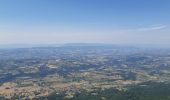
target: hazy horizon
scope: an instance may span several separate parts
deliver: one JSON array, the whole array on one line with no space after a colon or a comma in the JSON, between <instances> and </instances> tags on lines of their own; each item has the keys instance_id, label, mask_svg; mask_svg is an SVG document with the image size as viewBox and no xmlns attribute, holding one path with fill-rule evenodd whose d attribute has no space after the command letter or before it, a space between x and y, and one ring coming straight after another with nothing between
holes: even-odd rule
<instances>
[{"instance_id":1,"label":"hazy horizon","mask_svg":"<svg viewBox=\"0 0 170 100\"><path fill-rule=\"evenodd\" d=\"M12 0L0 0L0 45L17 44L52 44L75 43L95 43L118 44L133 44L137 45L144 44L162 46L169 46L170 44L170 9L170 0L137 0L133 1L115 0L108 0L104 1L100 0L80 0L67 0L63 1L47 0Z\"/></svg>"}]
</instances>

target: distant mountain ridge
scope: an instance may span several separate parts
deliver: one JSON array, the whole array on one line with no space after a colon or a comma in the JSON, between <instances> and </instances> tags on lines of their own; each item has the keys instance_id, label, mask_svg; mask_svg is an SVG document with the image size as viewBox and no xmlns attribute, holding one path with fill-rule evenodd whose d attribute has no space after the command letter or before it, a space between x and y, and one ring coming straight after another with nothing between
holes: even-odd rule
<instances>
[{"instance_id":1,"label":"distant mountain ridge","mask_svg":"<svg viewBox=\"0 0 170 100\"><path fill-rule=\"evenodd\" d=\"M154 49L165 48L163 49L167 48L166 49L168 48L169 50L170 47L159 46L153 45L137 44L111 44L107 43L109 44L105 43L63 43L59 44L55 43L57 44L0 44L0 49L4 49L15 48L27 48L42 47L116 47L120 48L124 47L122 48L128 48L126 47L131 48L145 48L149 49L148 48Z\"/></svg>"}]
</instances>

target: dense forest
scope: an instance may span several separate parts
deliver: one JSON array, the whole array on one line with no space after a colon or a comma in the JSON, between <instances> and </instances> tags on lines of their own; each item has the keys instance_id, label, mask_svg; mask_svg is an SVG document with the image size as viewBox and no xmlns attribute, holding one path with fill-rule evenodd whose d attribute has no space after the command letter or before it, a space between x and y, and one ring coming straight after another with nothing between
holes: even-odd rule
<instances>
[{"instance_id":1,"label":"dense forest","mask_svg":"<svg viewBox=\"0 0 170 100\"><path fill-rule=\"evenodd\" d=\"M77 93L72 99L65 99L64 96L66 95L62 94L58 95L56 94L52 94L48 97L40 98L35 100L38 100L71 100L170 100L170 84L160 83L156 83L148 82L146 83L141 84L134 86L128 87L128 90L126 91L119 91L115 89L99 90L91 92L91 93L83 91L81 93Z\"/></svg>"}]
</instances>

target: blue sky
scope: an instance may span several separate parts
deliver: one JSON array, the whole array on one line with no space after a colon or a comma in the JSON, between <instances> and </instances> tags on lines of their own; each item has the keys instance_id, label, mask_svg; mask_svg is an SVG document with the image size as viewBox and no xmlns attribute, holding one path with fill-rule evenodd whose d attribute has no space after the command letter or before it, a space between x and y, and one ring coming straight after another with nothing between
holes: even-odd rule
<instances>
[{"instance_id":1,"label":"blue sky","mask_svg":"<svg viewBox=\"0 0 170 100\"><path fill-rule=\"evenodd\" d=\"M166 45L170 45L170 0L0 0L0 44L25 44L23 43L31 44L72 43L78 42L79 43L102 43L125 44L147 44Z\"/></svg>"}]
</instances>

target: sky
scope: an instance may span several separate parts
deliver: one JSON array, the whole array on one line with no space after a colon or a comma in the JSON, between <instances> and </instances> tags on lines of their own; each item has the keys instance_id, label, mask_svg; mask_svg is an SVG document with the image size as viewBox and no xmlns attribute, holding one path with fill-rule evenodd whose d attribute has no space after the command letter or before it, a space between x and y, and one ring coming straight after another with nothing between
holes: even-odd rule
<instances>
[{"instance_id":1,"label":"sky","mask_svg":"<svg viewBox=\"0 0 170 100\"><path fill-rule=\"evenodd\" d=\"M43 44L76 43L98 43L121 44L146 44L163 45L170 46L170 0L0 0L0 44Z\"/></svg>"}]
</instances>

